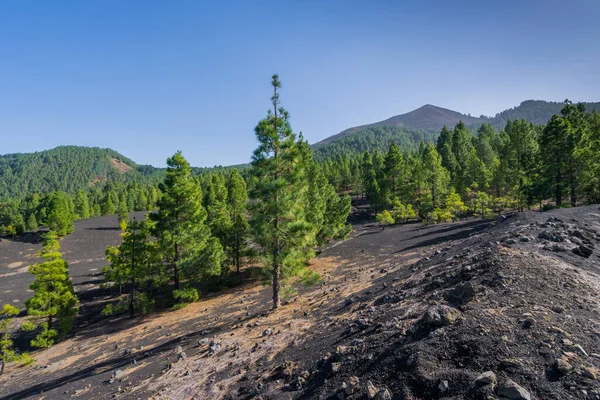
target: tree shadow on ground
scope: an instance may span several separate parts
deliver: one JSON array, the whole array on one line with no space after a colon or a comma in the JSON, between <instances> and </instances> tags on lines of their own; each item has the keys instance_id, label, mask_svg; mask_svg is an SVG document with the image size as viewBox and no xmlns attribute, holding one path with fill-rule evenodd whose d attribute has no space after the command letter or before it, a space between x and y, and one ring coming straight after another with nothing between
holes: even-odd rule
<instances>
[{"instance_id":1,"label":"tree shadow on ground","mask_svg":"<svg viewBox=\"0 0 600 400\"><path fill-rule=\"evenodd\" d=\"M39 230L37 231L29 231L24 233L20 235L16 235L9 238L3 238L1 239L13 242L25 243L34 244L38 244L42 243L44 234L47 233L47 230Z\"/></svg>"},{"instance_id":2,"label":"tree shadow on ground","mask_svg":"<svg viewBox=\"0 0 600 400\"><path fill-rule=\"evenodd\" d=\"M425 233L415 236L415 238L419 238L427 236L450 232L451 231L459 229L463 229L476 228L483 224L489 224L492 220L472 220L467 222L461 223L454 223L444 228L429 231ZM433 227L435 225L429 225L429 227ZM419 231L423 229L419 229Z\"/></svg>"},{"instance_id":3,"label":"tree shadow on ground","mask_svg":"<svg viewBox=\"0 0 600 400\"><path fill-rule=\"evenodd\" d=\"M427 240L420 241L412 245L398 249L393 254L401 253L409 250L413 250L436 245L447 242L456 240L465 239L484 230L491 225L492 221L490 220L481 220L476 223L472 223L465 227L464 225L455 227L460 231L454 233L432 238ZM430 236L429 235L422 235L424 236ZM433 234L438 232L432 232Z\"/></svg>"}]
</instances>

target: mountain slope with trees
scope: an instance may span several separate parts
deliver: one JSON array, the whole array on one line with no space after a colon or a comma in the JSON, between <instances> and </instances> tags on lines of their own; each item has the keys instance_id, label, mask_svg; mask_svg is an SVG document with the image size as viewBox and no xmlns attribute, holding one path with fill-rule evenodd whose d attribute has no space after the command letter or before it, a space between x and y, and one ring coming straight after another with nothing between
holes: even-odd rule
<instances>
[{"instance_id":1,"label":"mountain slope with trees","mask_svg":"<svg viewBox=\"0 0 600 400\"><path fill-rule=\"evenodd\" d=\"M151 179L158 169L152 167L144 166L139 167L136 163L113 150L107 149L73 146L61 146L50 150L32 153L19 153L0 156L0 199L17 198L36 192L46 193L54 191L63 191L71 194L102 182L110 181L119 182L142 181Z\"/></svg>"},{"instance_id":2,"label":"mountain slope with trees","mask_svg":"<svg viewBox=\"0 0 600 400\"><path fill-rule=\"evenodd\" d=\"M143 184L156 184L165 177L166 169L147 165L140 165L114 150L95 147L73 146L60 146L53 149L31 153L19 153L0 155L0 202L10 199L20 199L33 193L48 193L56 191L61 191L72 194L107 182L125 184L135 182ZM224 167L220 166L201 168L191 168L193 175L199 175L216 171L226 171L235 168L244 169L247 165L237 165Z\"/></svg>"},{"instance_id":3,"label":"mountain slope with trees","mask_svg":"<svg viewBox=\"0 0 600 400\"><path fill-rule=\"evenodd\" d=\"M478 122L478 118L473 117L451 110L428 104L417 109L407 113L394 116L388 119L370 124L349 128L335 135L329 137L315 144L315 146L324 145L362 131L368 128L381 127L388 127L407 128L411 131L417 130L432 131L439 131L444 125L449 126L455 125L460 121L470 124Z\"/></svg>"},{"instance_id":4,"label":"mountain slope with trees","mask_svg":"<svg viewBox=\"0 0 600 400\"><path fill-rule=\"evenodd\" d=\"M61 146L50 150L32 153L21 153L0 155L0 202L12 199L21 199L33 193L46 193L61 191L71 194L102 183L110 182L127 184L133 182L156 185L165 177L166 169L145 165L140 165L111 149L92 148L76 146ZM516 107L500 112L493 117L481 116L479 118L431 105L426 105L414 111L371 124L350 128L312 145L315 159L321 161L340 156L356 155L368 151L387 151L391 143L396 143L404 150L416 150L422 141L426 143L436 141L444 126L453 127L461 121L472 131L477 131L482 124L486 124L500 131L506 128L507 122L517 119L529 121L537 125L547 123L554 114L559 114L565 103L533 100L526 100ZM236 168L240 170L248 168L249 164L224 167L191 168L192 175L201 175L212 172L223 172ZM600 110L600 102L595 103L582 103L588 111Z\"/></svg>"},{"instance_id":5,"label":"mountain slope with trees","mask_svg":"<svg viewBox=\"0 0 600 400\"><path fill-rule=\"evenodd\" d=\"M519 119L528 121L538 125L547 123L554 114L559 114L565 102L552 102L536 100L528 100L515 107L501 112L492 117L485 116L475 117L432 105L426 105L408 113L395 116L385 120L370 124L350 128L329 137L313 145L317 157L322 159L332 156L357 153L377 150L386 151L392 141L400 144L404 149L409 150L418 147L421 140L425 142L435 141L444 126L452 127L462 121L470 130L476 130L483 124L488 124L497 130L503 130L509 120ZM588 111L600 111L600 102L593 103L583 103Z\"/></svg>"}]
</instances>

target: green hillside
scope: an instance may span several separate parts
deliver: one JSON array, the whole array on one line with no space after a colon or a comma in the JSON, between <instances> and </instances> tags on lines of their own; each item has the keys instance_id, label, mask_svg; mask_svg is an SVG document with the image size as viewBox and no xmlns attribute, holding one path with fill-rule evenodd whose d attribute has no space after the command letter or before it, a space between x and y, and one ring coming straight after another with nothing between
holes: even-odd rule
<instances>
[{"instance_id":1,"label":"green hillside","mask_svg":"<svg viewBox=\"0 0 600 400\"><path fill-rule=\"evenodd\" d=\"M563 102L553 102L537 100L528 100L523 102L518 106L503 111L497 114L493 117L480 116L481 122L488 122L497 129L501 130L505 128L506 124L509 120L524 119L535 124L546 124L553 114L559 114L565 103ZM600 102L584 103L588 112L594 110L600 111Z\"/></svg>"},{"instance_id":2,"label":"green hillside","mask_svg":"<svg viewBox=\"0 0 600 400\"><path fill-rule=\"evenodd\" d=\"M406 150L412 150L418 147L422 139L426 143L430 141L436 141L443 126L453 128L459 121L463 121L468 128L475 132L484 124L488 124L500 131L504 130L509 120L522 119L540 125L546 124L554 114L559 114L565 103L534 100L528 100L513 108L500 112L493 117L481 116L477 118L450 110L430 105L423 106L418 109L405 114L398 115L376 123L349 128L335 135L329 137L313 145L316 157L321 160L338 155L350 155L362 152L375 150L386 151L393 141ZM583 103L588 111L596 110L600 112L600 102L594 103Z\"/></svg>"},{"instance_id":3,"label":"green hillside","mask_svg":"<svg viewBox=\"0 0 600 400\"><path fill-rule=\"evenodd\" d=\"M408 128L385 126L375 126L365 128L353 134L348 135L336 140L325 143L321 142L312 146L315 156L318 160L322 160L341 155L345 156L364 152L377 150L384 151L388 149L391 143L397 143L403 150L414 150L418 148L421 141L426 143L435 140L439 134L439 131L431 130L417 130Z\"/></svg>"},{"instance_id":4,"label":"green hillside","mask_svg":"<svg viewBox=\"0 0 600 400\"><path fill-rule=\"evenodd\" d=\"M88 188L104 181L125 182L136 180L143 182L154 178L158 171L155 167L139 166L134 162L113 150L107 149L73 146L62 146L49 150L32 153L19 153L0 156L0 200L10 198L19 198L31 193L40 192L45 193L59 190L69 193L74 193L78 190Z\"/></svg>"},{"instance_id":5,"label":"green hillside","mask_svg":"<svg viewBox=\"0 0 600 400\"><path fill-rule=\"evenodd\" d=\"M9 199L19 199L33 193L48 193L56 191L62 191L73 194L82 189L86 189L106 182L123 183L155 183L163 179L166 169L158 168L148 165L139 165L130 159L113 150L94 147L70 146L61 146L49 150L31 153L20 153L0 155L0 202ZM239 165L223 167L192 168L192 174L200 175L213 171L226 170L234 168L243 169L248 165Z\"/></svg>"}]
</instances>

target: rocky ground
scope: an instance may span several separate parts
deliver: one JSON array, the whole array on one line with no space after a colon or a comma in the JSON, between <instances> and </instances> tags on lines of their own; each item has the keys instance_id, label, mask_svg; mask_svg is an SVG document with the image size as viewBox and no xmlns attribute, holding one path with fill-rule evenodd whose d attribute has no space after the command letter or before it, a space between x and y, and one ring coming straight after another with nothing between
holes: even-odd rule
<instances>
[{"instance_id":1,"label":"rocky ground","mask_svg":"<svg viewBox=\"0 0 600 400\"><path fill-rule=\"evenodd\" d=\"M382 230L370 224L358 224L350 240L330 244L310 267L320 273L323 281L310 288L299 287L299 294L274 313L269 310L270 288L254 284L210 296L179 311L158 313L132 321L122 318L105 319L79 330L76 336L36 355L37 364L23 368L11 365L0 381L0 399L26 398L231 399L600 399L600 349L598 320L600 216L598 205L541 213L523 213L496 221L472 220L426 227L416 224Z\"/></svg>"}]
</instances>

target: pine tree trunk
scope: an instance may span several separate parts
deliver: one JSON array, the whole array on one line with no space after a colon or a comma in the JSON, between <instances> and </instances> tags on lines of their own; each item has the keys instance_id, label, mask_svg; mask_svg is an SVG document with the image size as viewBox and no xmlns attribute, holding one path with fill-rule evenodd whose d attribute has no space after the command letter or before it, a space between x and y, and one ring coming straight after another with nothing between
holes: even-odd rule
<instances>
[{"instance_id":1,"label":"pine tree trunk","mask_svg":"<svg viewBox=\"0 0 600 400\"><path fill-rule=\"evenodd\" d=\"M281 304L280 295L280 268L278 263L274 261L273 272L273 309L277 309Z\"/></svg>"},{"instance_id":2,"label":"pine tree trunk","mask_svg":"<svg viewBox=\"0 0 600 400\"><path fill-rule=\"evenodd\" d=\"M51 314L48 318L48 330L50 330L52 326L53 321L53 317Z\"/></svg>"},{"instance_id":3,"label":"pine tree trunk","mask_svg":"<svg viewBox=\"0 0 600 400\"><path fill-rule=\"evenodd\" d=\"M134 308L135 296L135 279L132 275L131 281L132 285L132 290L131 294L129 307L130 319L133 319L134 317L135 307Z\"/></svg>"},{"instance_id":4,"label":"pine tree trunk","mask_svg":"<svg viewBox=\"0 0 600 400\"><path fill-rule=\"evenodd\" d=\"M176 290L179 289L179 273L177 265L178 257L178 248L176 243L175 245L175 254L173 266L173 274L174 286Z\"/></svg>"},{"instance_id":5,"label":"pine tree trunk","mask_svg":"<svg viewBox=\"0 0 600 400\"><path fill-rule=\"evenodd\" d=\"M522 198L523 186L523 179L521 176L519 179L519 199L518 210L519 212L523 212Z\"/></svg>"},{"instance_id":6,"label":"pine tree trunk","mask_svg":"<svg viewBox=\"0 0 600 400\"><path fill-rule=\"evenodd\" d=\"M281 304L280 297L280 276L281 268L279 262L280 247L278 234L276 233L275 237L274 241L273 256L273 309L277 309ZM279 216L275 216L274 226L275 232L278 232L279 228ZM276 203L279 197L275 194L275 201Z\"/></svg>"},{"instance_id":7,"label":"pine tree trunk","mask_svg":"<svg viewBox=\"0 0 600 400\"><path fill-rule=\"evenodd\" d=\"M5 367L5 362L3 359L1 362L0 360L1 365L0 363L0 375L2 375Z\"/></svg>"},{"instance_id":8,"label":"pine tree trunk","mask_svg":"<svg viewBox=\"0 0 600 400\"><path fill-rule=\"evenodd\" d=\"M557 207L561 207L562 203L562 196L561 185L562 181L561 176L559 173L556 177L556 185L555 202Z\"/></svg>"},{"instance_id":9,"label":"pine tree trunk","mask_svg":"<svg viewBox=\"0 0 600 400\"><path fill-rule=\"evenodd\" d=\"M570 190L570 202L572 207L576 207L577 202L576 199L576 188L575 179L572 175L571 179Z\"/></svg>"},{"instance_id":10,"label":"pine tree trunk","mask_svg":"<svg viewBox=\"0 0 600 400\"><path fill-rule=\"evenodd\" d=\"M131 263L131 286L132 284L131 293L130 303L129 305L130 319L134 319L135 308L134 304L135 300L135 232L134 230L132 254Z\"/></svg>"},{"instance_id":11,"label":"pine tree trunk","mask_svg":"<svg viewBox=\"0 0 600 400\"><path fill-rule=\"evenodd\" d=\"M234 252L235 256L235 260L237 273L238 275L240 274L241 264L241 250L240 252L241 245L240 243L241 241L236 231L235 250Z\"/></svg>"}]
</instances>

